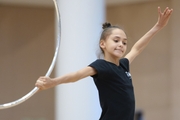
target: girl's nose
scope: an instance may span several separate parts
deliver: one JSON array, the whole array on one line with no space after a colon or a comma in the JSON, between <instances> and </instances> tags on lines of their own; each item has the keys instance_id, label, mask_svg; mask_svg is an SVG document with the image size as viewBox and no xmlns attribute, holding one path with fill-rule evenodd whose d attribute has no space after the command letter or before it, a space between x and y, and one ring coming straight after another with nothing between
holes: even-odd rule
<instances>
[{"instance_id":1,"label":"girl's nose","mask_svg":"<svg viewBox=\"0 0 180 120\"><path fill-rule=\"evenodd\" d=\"M123 43L121 42L119 42L119 46L122 47L123 47Z\"/></svg>"}]
</instances>

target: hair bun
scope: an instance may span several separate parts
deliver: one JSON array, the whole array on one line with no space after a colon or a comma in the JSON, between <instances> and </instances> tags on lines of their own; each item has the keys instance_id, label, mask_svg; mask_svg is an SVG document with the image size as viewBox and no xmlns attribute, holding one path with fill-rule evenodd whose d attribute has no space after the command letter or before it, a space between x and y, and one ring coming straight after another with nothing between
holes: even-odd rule
<instances>
[{"instance_id":1,"label":"hair bun","mask_svg":"<svg viewBox=\"0 0 180 120\"><path fill-rule=\"evenodd\" d=\"M102 26L103 30L104 29L111 27L111 23L105 22Z\"/></svg>"}]
</instances>

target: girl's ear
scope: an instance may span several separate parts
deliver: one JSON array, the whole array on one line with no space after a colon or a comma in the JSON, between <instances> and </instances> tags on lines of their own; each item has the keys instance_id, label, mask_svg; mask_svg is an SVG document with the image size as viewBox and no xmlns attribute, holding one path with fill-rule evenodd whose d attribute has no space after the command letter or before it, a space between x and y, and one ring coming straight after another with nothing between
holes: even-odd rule
<instances>
[{"instance_id":1,"label":"girl's ear","mask_svg":"<svg viewBox=\"0 0 180 120\"><path fill-rule=\"evenodd\" d=\"M105 41L104 40L100 40L100 46L103 50L105 47Z\"/></svg>"}]
</instances>

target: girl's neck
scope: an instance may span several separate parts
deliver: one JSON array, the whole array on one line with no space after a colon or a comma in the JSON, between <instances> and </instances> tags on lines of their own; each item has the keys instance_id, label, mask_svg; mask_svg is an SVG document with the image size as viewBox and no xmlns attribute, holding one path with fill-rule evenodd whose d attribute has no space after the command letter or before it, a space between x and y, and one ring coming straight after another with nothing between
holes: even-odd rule
<instances>
[{"instance_id":1,"label":"girl's neck","mask_svg":"<svg viewBox=\"0 0 180 120\"><path fill-rule=\"evenodd\" d=\"M119 66L119 62L120 58L114 58L108 57L104 57L104 61L105 60L112 63L117 64L115 65Z\"/></svg>"}]
</instances>

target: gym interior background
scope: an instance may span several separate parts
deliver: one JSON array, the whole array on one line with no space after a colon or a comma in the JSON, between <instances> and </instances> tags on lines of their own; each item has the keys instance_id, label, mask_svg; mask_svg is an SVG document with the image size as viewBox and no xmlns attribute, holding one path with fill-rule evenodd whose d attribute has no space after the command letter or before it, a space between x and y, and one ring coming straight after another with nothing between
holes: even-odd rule
<instances>
[{"instance_id":1,"label":"gym interior background","mask_svg":"<svg viewBox=\"0 0 180 120\"><path fill-rule=\"evenodd\" d=\"M133 81L136 99L136 110L142 112L144 120L175 120L180 119L179 110L180 112L180 87L179 72L180 68L179 59L180 59L179 48L180 43L179 38L180 26L179 22L180 17L179 15L180 11L179 4L180 6L180 1L176 0L150 0L145 2L137 2L129 3L111 4L106 6L106 21L122 26L128 35L128 49L146 32L154 25L157 20L157 8L159 5L163 9L167 6L174 9L172 17L168 25L156 36L155 36L150 44L145 50L133 63L131 67L131 73L133 77ZM31 6L23 5L5 4L0 2L0 97L0 104L2 104L20 98L32 89L36 80L39 76L44 75L50 64L53 56L55 45L55 14L53 6ZM10 109L0 110L0 120L55 120L55 89L51 89L46 91L40 92L24 103ZM51 76L52 78L54 75L54 70Z\"/></svg>"}]
</instances>

